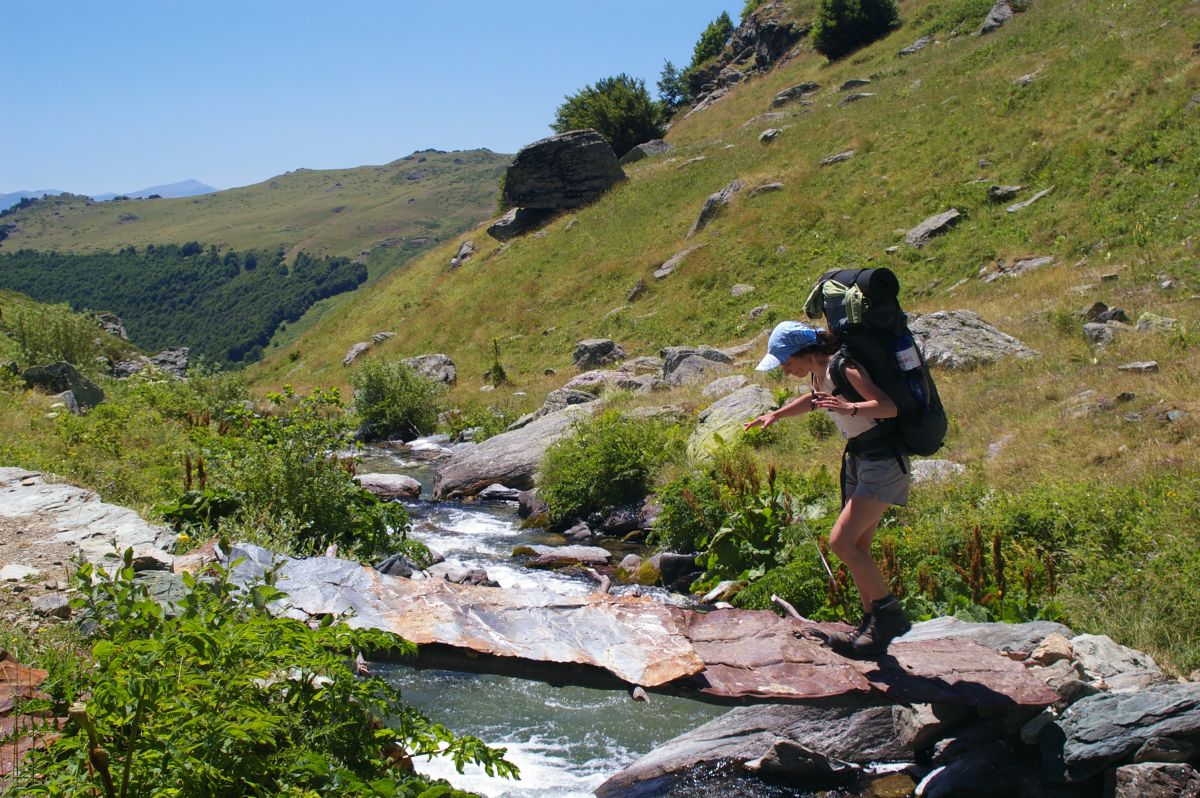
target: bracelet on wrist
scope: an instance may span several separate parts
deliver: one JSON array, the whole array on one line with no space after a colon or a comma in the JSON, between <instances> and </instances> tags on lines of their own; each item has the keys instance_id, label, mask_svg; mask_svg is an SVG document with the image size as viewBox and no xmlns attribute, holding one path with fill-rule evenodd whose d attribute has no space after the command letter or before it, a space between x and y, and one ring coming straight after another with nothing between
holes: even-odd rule
<instances>
[{"instance_id":1,"label":"bracelet on wrist","mask_svg":"<svg viewBox=\"0 0 1200 798\"><path fill-rule=\"evenodd\" d=\"M852 417L857 415L859 408L858 404L853 404L851 405L853 409L851 414L850 414Z\"/></svg>"}]
</instances>

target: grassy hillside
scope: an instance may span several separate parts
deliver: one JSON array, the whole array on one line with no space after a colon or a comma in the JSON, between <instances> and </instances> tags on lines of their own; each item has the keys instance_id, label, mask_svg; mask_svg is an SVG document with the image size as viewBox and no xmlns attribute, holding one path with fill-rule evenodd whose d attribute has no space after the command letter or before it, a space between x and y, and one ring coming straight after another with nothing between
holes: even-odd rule
<instances>
[{"instance_id":1,"label":"grassy hillside","mask_svg":"<svg viewBox=\"0 0 1200 798\"><path fill-rule=\"evenodd\" d=\"M193 240L222 249L284 249L289 259L302 249L312 255L365 256L375 251L398 251L409 256L457 234L494 210L497 180L511 157L482 150L443 153L431 150L415 153L385 165L332 170L299 169L250 186L190 198L97 202L75 195L47 198L30 207L4 216L0 224L14 225L0 247L7 251L23 248L79 252L114 251L130 245L177 244ZM390 253L380 263L391 266L399 260Z\"/></svg>"},{"instance_id":2,"label":"grassy hillside","mask_svg":"<svg viewBox=\"0 0 1200 798\"><path fill-rule=\"evenodd\" d=\"M481 252L456 271L445 267L459 241L447 243L346 308L329 313L312 330L268 360L254 375L261 384L344 384L342 357L350 345L384 329L400 333L379 354L447 353L460 364L460 401L470 401L490 360L490 339L501 340L503 363L531 404L566 376L543 377L544 368L568 370L574 341L598 335L615 337L632 354L651 354L664 344L724 344L752 337L780 318L796 317L813 278L830 266L889 265L900 274L911 311L969 307L1044 354L1040 358L941 378L957 424L948 455L1007 480L1020 479L1028 466L1108 475L1151 469L1164 458L1194 462L1195 411L1177 425L1145 424L1134 434L1118 413L1064 420L1064 401L1085 390L1138 395L1123 411L1152 415L1166 407L1196 411L1186 387L1199 376L1195 334L1197 278L1194 233L1199 109L1188 103L1200 88L1200 62L1192 48L1200 36L1200 3L1179 1L1152 7L1095 0L1034 4L996 34L973 36L989 4L930 0L903 4L901 30L834 65L810 51L735 90L711 108L675 123L668 136L676 151L629 167L630 180L594 205L551 223L545 233L500 246L477 229L468 235ZM1102 352L1092 351L1071 314L1095 299L1125 308L1133 318L1147 309L1182 321L1174 335L1127 334ZM780 180L785 189L755 196L743 191L728 211L692 241L684 238L706 196L737 177L749 187ZM957 228L920 249L904 245L904 231L952 206L966 215ZM777 92L807 80L821 84L812 107L786 106L783 118L759 119ZM1055 264L1017 278L982 283L979 270L1035 254L1054 256ZM1024 185L1020 200L1053 185L1054 192L1018 214L986 199L991 183ZM654 281L651 271L693 242L703 245L669 279ZM1163 367L1157 375L1127 376L1115 367L1132 359L1158 359ZM870 96L844 106L843 81L868 78ZM983 458L989 444L1013 432L1020 440L994 459ZM897 52L925 33L937 42L907 58ZM820 167L821 158L851 148L857 153L847 162ZM758 134L770 127L784 128L773 144L760 144ZM734 298L729 289L738 282L755 285L755 292ZM641 279L648 289L630 305L625 295ZM753 322L746 313L764 303L771 309Z\"/></svg>"}]
</instances>

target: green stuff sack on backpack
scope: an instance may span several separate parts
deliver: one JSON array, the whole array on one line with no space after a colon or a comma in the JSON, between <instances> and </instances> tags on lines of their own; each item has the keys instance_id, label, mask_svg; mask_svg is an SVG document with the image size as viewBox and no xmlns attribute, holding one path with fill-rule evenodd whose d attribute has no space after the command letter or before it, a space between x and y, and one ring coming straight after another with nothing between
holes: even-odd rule
<instances>
[{"instance_id":1,"label":"green stuff sack on backpack","mask_svg":"<svg viewBox=\"0 0 1200 798\"><path fill-rule=\"evenodd\" d=\"M865 370L873 382L891 398L898 408L898 417L889 423L880 425L882 434L890 435L900 453L926 456L934 454L943 445L948 425L947 417L931 373L907 325L907 318L898 301L900 285L894 273L887 268L830 270L819 277L805 304L806 315L811 319L824 318L828 330L839 337L842 348L832 357L830 373L838 393L854 401L862 401L845 376L846 362L853 362Z\"/></svg>"}]
</instances>

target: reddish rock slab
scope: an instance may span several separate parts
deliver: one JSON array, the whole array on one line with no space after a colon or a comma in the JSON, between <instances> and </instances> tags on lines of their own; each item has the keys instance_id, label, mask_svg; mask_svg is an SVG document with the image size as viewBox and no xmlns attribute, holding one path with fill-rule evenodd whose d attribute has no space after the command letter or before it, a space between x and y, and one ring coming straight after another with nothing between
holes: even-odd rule
<instances>
[{"instance_id":1,"label":"reddish rock slab","mask_svg":"<svg viewBox=\"0 0 1200 798\"><path fill-rule=\"evenodd\" d=\"M680 683L686 691L695 691L709 700L730 701L799 701L836 698L846 696L868 697L873 691L871 683L847 660L826 647L796 636L794 623L769 611L731 610L689 614L686 618L688 636L705 665L701 673Z\"/></svg>"},{"instance_id":2,"label":"reddish rock slab","mask_svg":"<svg viewBox=\"0 0 1200 798\"><path fill-rule=\"evenodd\" d=\"M839 624L802 624L767 611L724 610L703 614L695 613L688 619L687 634L706 666L701 673L679 683L710 700L758 702L816 701L839 698L863 702L942 703L975 706L1046 706L1059 699L1055 692L1019 663L983 646L963 640L932 640L894 643L885 656L869 659L854 659L841 656L820 642L820 637L849 627Z\"/></svg>"}]
</instances>

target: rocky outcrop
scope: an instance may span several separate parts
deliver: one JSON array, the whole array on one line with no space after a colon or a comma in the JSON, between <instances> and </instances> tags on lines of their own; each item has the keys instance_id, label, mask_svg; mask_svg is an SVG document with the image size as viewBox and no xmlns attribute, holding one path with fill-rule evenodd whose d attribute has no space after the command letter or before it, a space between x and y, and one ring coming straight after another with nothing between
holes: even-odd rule
<instances>
[{"instance_id":1,"label":"rocky outcrop","mask_svg":"<svg viewBox=\"0 0 1200 798\"><path fill-rule=\"evenodd\" d=\"M1041 741L1045 769L1052 779L1068 782L1085 781L1111 765L1129 761L1151 739L1184 739L1200 733L1200 683L1162 685L1130 693L1103 693L1082 698L1065 711L1061 717L1042 732Z\"/></svg>"},{"instance_id":2,"label":"rocky outcrop","mask_svg":"<svg viewBox=\"0 0 1200 798\"><path fill-rule=\"evenodd\" d=\"M1014 11L1008 0L997 0L989 12L982 24L979 30L980 35L994 32L1011 20L1014 15Z\"/></svg>"},{"instance_id":3,"label":"rocky outcrop","mask_svg":"<svg viewBox=\"0 0 1200 798\"><path fill-rule=\"evenodd\" d=\"M625 177L610 146L599 133L591 129L566 132L537 141L521 149L506 173L504 184L504 199L511 207L557 211L578 208L597 199Z\"/></svg>"},{"instance_id":4,"label":"rocky outcrop","mask_svg":"<svg viewBox=\"0 0 1200 798\"><path fill-rule=\"evenodd\" d=\"M735 179L722 189L707 198L696 220L686 237L691 238L701 231L729 205L737 194L744 187L740 180Z\"/></svg>"},{"instance_id":5,"label":"rocky outcrop","mask_svg":"<svg viewBox=\"0 0 1200 798\"><path fill-rule=\"evenodd\" d=\"M906 241L909 245L919 248L923 246L932 238L945 233L959 221L961 214L957 209L952 208L947 211L927 218L916 227L909 231L906 236Z\"/></svg>"},{"instance_id":6,"label":"rocky outcrop","mask_svg":"<svg viewBox=\"0 0 1200 798\"><path fill-rule=\"evenodd\" d=\"M595 792L597 798L614 798L640 794L639 790L653 782L669 780L702 766L719 762L799 787L807 779L852 771L857 763L909 761L945 728L962 718L962 711L951 707L914 706L910 707L888 706L868 708L777 705L773 706L739 707L662 745L601 784Z\"/></svg>"},{"instance_id":7,"label":"rocky outcrop","mask_svg":"<svg viewBox=\"0 0 1200 798\"><path fill-rule=\"evenodd\" d=\"M457 374L454 362L445 354L436 353L421 355L407 359L403 362L414 370L417 374L431 381L451 386L455 385L457 381Z\"/></svg>"},{"instance_id":8,"label":"rocky outcrop","mask_svg":"<svg viewBox=\"0 0 1200 798\"><path fill-rule=\"evenodd\" d=\"M186 347L176 347L163 350L149 358L150 364L173 376L181 379L185 378L190 358L190 349Z\"/></svg>"},{"instance_id":9,"label":"rocky outcrop","mask_svg":"<svg viewBox=\"0 0 1200 798\"><path fill-rule=\"evenodd\" d=\"M775 108L779 108L791 103L806 99L820 89L820 85L814 82L805 82L800 84L793 86L780 92L774 97L771 105Z\"/></svg>"},{"instance_id":10,"label":"rocky outcrop","mask_svg":"<svg viewBox=\"0 0 1200 798\"><path fill-rule=\"evenodd\" d=\"M911 319L909 325L929 364L950 369L968 369L995 362L1004 357L1028 358L1039 354L1015 338L1002 332L984 321L975 312L964 310L934 312Z\"/></svg>"},{"instance_id":11,"label":"rocky outcrop","mask_svg":"<svg viewBox=\"0 0 1200 798\"><path fill-rule=\"evenodd\" d=\"M611 339L586 339L577 342L572 356L573 364L578 371L586 371L617 363L625 358L625 351Z\"/></svg>"},{"instance_id":12,"label":"rocky outcrop","mask_svg":"<svg viewBox=\"0 0 1200 798\"><path fill-rule=\"evenodd\" d=\"M49 394L58 394L70 391L79 407L84 408L94 407L104 401L105 395L100 387L85 377L72 365L64 360L51 364L29 367L20 374L27 388L37 388Z\"/></svg>"},{"instance_id":13,"label":"rocky outcrop","mask_svg":"<svg viewBox=\"0 0 1200 798\"><path fill-rule=\"evenodd\" d=\"M1033 270L1052 264L1055 260L1053 256L1036 256L1017 259L1010 266L1002 259L997 262L994 270L986 269L981 273L981 278L986 284L1007 277L1016 277Z\"/></svg>"},{"instance_id":14,"label":"rocky outcrop","mask_svg":"<svg viewBox=\"0 0 1200 798\"><path fill-rule=\"evenodd\" d=\"M354 344L348 349L346 354L343 359L343 366L348 367L358 360L364 354L371 348L371 342L359 342Z\"/></svg>"},{"instance_id":15,"label":"rocky outcrop","mask_svg":"<svg viewBox=\"0 0 1200 798\"><path fill-rule=\"evenodd\" d=\"M528 208L513 208L487 228L487 233L496 240L503 242L540 228L554 216L555 212L551 210Z\"/></svg>"},{"instance_id":16,"label":"rocky outcrop","mask_svg":"<svg viewBox=\"0 0 1200 798\"><path fill-rule=\"evenodd\" d=\"M658 280L664 279L674 272L685 259L694 252L704 246L703 244L691 246L675 254L662 264L652 275Z\"/></svg>"},{"instance_id":17,"label":"rocky outcrop","mask_svg":"<svg viewBox=\"0 0 1200 798\"><path fill-rule=\"evenodd\" d=\"M774 65L795 47L810 29L807 24L787 22L772 15L779 11L777 4L770 7L762 7L746 15L731 37L727 51L735 61L748 61L753 57L754 68L749 72L754 73L765 71Z\"/></svg>"},{"instance_id":18,"label":"rocky outcrop","mask_svg":"<svg viewBox=\"0 0 1200 798\"><path fill-rule=\"evenodd\" d=\"M78 555L90 562L112 567L111 555L129 548L134 550L135 570L171 568L173 557L168 553L174 546L176 535L169 528L148 523L131 509L103 502L94 492L67 484L48 481L42 474L17 468L0 468L0 519L19 522L25 530L24 538L28 544L10 563L25 564L34 568L43 567L42 555L55 555L64 562Z\"/></svg>"},{"instance_id":19,"label":"rocky outcrop","mask_svg":"<svg viewBox=\"0 0 1200 798\"><path fill-rule=\"evenodd\" d=\"M689 440L688 447L690 454L695 457L704 457L712 454L722 441L731 441L739 435L744 423L774 408L776 404L773 393L759 385L749 385L721 398L698 416L698 425Z\"/></svg>"},{"instance_id":20,"label":"rocky outcrop","mask_svg":"<svg viewBox=\"0 0 1200 798\"><path fill-rule=\"evenodd\" d=\"M449 268L454 269L459 267L475 254L476 250L473 241L467 240L462 243L457 253L449 262Z\"/></svg>"},{"instance_id":21,"label":"rocky outcrop","mask_svg":"<svg viewBox=\"0 0 1200 798\"><path fill-rule=\"evenodd\" d=\"M97 322L105 332L125 340L129 340L124 323L120 317L113 313L100 313L95 316Z\"/></svg>"},{"instance_id":22,"label":"rocky outcrop","mask_svg":"<svg viewBox=\"0 0 1200 798\"><path fill-rule=\"evenodd\" d=\"M622 156L618 162L622 166L640 161L646 158L668 153L673 149L671 145L662 139L656 139L635 146Z\"/></svg>"},{"instance_id":23,"label":"rocky outcrop","mask_svg":"<svg viewBox=\"0 0 1200 798\"><path fill-rule=\"evenodd\" d=\"M572 433L575 419L588 412L588 405L579 405L545 416L519 429L491 437L479 444L453 453L440 464L436 475L433 492L434 499L449 499L474 495L495 482L521 490L533 489L536 481L535 476L547 449L556 441Z\"/></svg>"}]
</instances>

